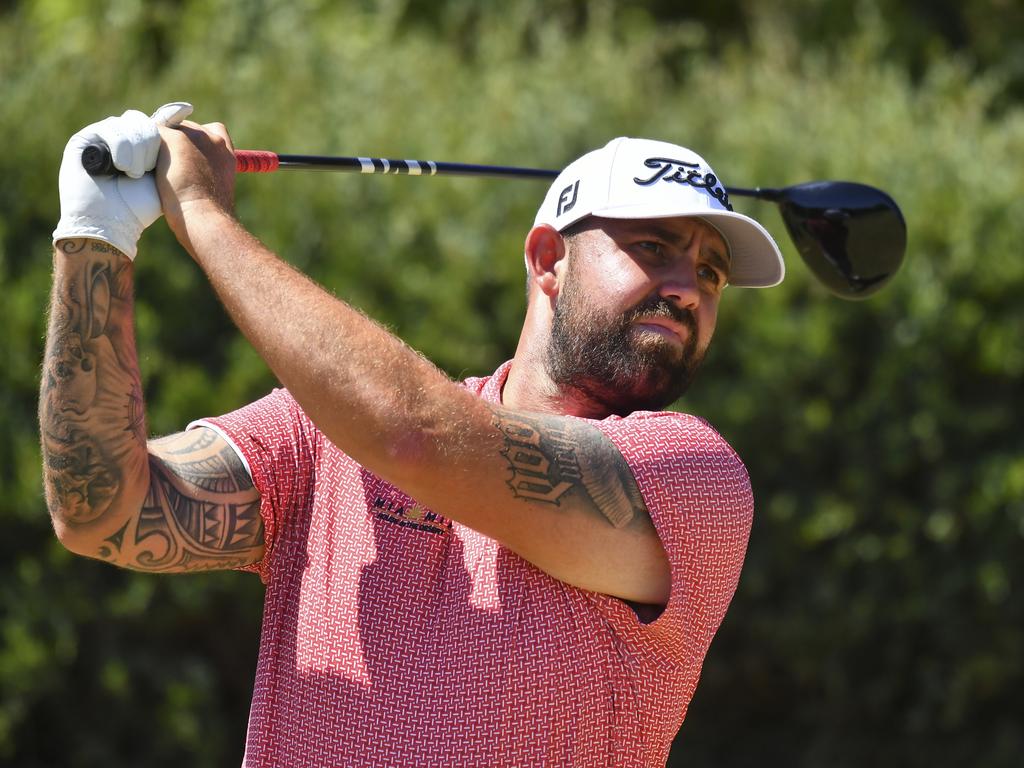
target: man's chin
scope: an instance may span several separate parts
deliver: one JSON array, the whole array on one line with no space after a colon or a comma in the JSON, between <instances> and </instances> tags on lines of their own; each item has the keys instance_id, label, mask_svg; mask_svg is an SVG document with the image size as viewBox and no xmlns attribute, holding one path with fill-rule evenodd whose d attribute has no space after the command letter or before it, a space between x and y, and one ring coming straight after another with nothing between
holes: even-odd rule
<instances>
[{"instance_id":1,"label":"man's chin","mask_svg":"<svg viewBox=\"0 0 1024 768\"><path fill-rule=\"evenodd\" d=\"M655 330L633 327L631 341L635 354L657 366L665 368L674 368L682 363L687 351L686 343L677 336L667 331L663 332Z\"/></svg>"},{"instance_id":2,"label":"man's chin","mask_svg":"<svg viewBox=\"0 0 1024 768\"><path fill-rule=\"evenodd\" d=\"M679 336L627 325L617 332L598 337L594 334L570 334L555 324L546 362L547 371L553 383L567 391L574 390L601 410L611 414L624 415L640 410L660 410L678 400L686 391L703 358L702 351L695 348L695 339L681 340Z\"/></svg>"}]
</instances>

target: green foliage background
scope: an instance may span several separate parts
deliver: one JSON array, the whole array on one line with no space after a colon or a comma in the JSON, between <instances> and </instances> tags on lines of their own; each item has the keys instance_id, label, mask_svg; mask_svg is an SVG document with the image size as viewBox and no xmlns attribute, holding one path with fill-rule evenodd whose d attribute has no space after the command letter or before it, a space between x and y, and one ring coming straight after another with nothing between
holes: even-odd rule
<instances>
[{"instance_id":1,"label":"green foliage background","mask_svg":"<svg viewBox=\"0 0 1024 768\"><path fill-rule=\"evenodd\" d=\"M1024 419L1020 416L1024 359L1024 173L1024 11L1012 1L790 0L728 3L417 0L0 1L0 178L0 360L0 520L0 765L222 765L240 762L258 636L261 586L240 573L154 578L69 556L53 538L41 493L35 409L49 281L49 236L58 215L56 172L67 135L104 115L187 98L201 119L225 121L239 146L288 151L431 158L555 167L619 134L660 137L697 148L729 183L777 186L819 178L848 178L884 187L901 203L909 226L909 260L893 285L865 303L836 301L810 280L771 205L740 202L774 232L788 257L789 277L778 290L728 292L709 363L681 407L708 417L746 457L759 507L743 579L672 755L671 765L914 766L1017 765L1024 750L1024 566ZM513 353L523 309L521 246L544 187L532 182L286 174L238 179L239 214L266 243L457 375L487 373ZM177 431L193 418L232 409L274 386L268 370L232 328L195 267L160 223L142 239L137 272L139 346L152 433Z\"/></svg>"}]
</instances>

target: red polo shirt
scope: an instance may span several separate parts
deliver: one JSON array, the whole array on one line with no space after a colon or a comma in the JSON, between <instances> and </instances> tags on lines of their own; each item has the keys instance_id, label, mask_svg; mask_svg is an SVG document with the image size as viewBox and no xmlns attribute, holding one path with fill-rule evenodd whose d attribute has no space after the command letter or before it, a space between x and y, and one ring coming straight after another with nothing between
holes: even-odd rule
<instances>
[{"instance_id":1,"label":"red polo shirt","mask_svg":"<svg viewBox=\"0 0 1024 768\"><path fill-rule=\"evenodd\" d=\"M727 443L704 420L684 414L644 412L592 422L615 444L631 468L669 557L672 576L671 600L658 619L646 625L619 599L578 589L554 579L489 538L432 512L356 463L327 440L284 389L228 415L208 420L236 445L261 495L267 554L255 567L268 588L244 766L566 766L663 766L698 681L703 659L736 588L751 524L753 503L746 469ZM466 380L464 387L496 403L510 366L507 362L492 377Z\"/></svg>"}]
</instances>

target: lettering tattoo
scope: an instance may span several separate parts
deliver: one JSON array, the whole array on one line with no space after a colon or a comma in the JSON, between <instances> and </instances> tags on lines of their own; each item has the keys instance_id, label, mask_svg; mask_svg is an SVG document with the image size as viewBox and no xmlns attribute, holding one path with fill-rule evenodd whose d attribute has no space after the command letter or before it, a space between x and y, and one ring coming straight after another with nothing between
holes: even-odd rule
<instances>
[{"instance_id":1,"label":"lettering tattoo","mask_svg":"<svg viewBox=\"0 0 1024 768\"><path fill-rule=\"evenodd\" d=\"M503 436L503 446L500 452L507 462L511 473L507 483L515 496L527 500L558 505L565 503L582 504L586 510L599 514L615 528L622 528L632 523L651 526L650 516L631 471L618 450L600 430L586 422L568 417L516 413L496 408L493 423Z\"/></svg>"}]
</instances>

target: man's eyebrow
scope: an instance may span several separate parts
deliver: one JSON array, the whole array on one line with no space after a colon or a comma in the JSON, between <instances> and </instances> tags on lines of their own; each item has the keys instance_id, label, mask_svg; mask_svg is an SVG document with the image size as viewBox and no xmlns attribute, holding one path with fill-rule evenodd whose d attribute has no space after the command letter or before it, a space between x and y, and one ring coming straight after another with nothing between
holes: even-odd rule
<instances>
[{"instance_id":1,"label":"man's eyebrow","mask_svg":"<svg viewBox=\"0 0 1024 768\"><path fill-rule=\"evenodd\" d=\"M644 226L646 232L676 246L682 247L688 239L677 232L652 223ZM716 247L706 247L703 251L705 258L716 268L725 274L727 279L731 272L731 260Z\"/></svg>"},{"instance_id":2,"label":"man's eyebrow","mask_svg":"<svg viewBox=\"0 0 1024 768\"><path fill-rule=\"evenodd\" d=\"M642 227L644 233L653 235L673 245L680 246L684 244L685 238L676 231L662 227L656 224L650 223Z\"/></svg>"}]
</instances>

